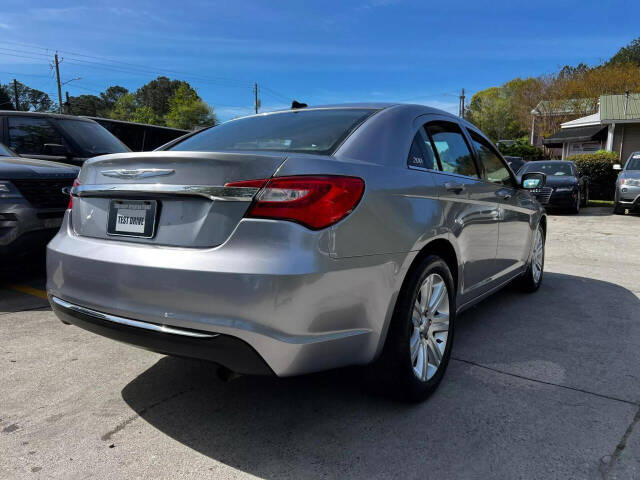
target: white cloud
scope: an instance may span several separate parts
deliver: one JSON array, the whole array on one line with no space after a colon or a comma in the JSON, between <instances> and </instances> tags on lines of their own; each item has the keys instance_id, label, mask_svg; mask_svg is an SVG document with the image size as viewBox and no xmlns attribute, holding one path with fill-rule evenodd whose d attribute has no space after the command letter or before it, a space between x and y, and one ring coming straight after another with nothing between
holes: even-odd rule
<instances>
[{"instance_id":1,"label":"white cloud","mask_svg":"<svg viewBox=\"0 0 640 480\"><path fill-rule=\"evenodd\" d=\"M43 20L47 21L58 20L62 21L67 20L75 20L79 14L84 14L90 8L85 6L75 6L77 7L55 8L37 8L29 10L29 14L37 20Z\"/></svg>"}]
</instances>

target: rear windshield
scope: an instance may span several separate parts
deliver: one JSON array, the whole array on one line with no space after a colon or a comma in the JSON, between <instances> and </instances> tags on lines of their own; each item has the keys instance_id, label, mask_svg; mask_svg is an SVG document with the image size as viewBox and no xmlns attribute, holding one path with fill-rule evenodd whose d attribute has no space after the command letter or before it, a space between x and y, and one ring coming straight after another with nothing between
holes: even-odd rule
<instances>
[{"instance_id":1,"label":"rear windshield","mask_svg":"<svg viewBox=\"0 0 640 480\"><path fill-rule=\"evenodd\" d=\"M523 166L519 173L536 172L546 173L546 175L563 176L572 176L574 175L571 163L546 163L535 161L527 163L525 166Z\"/></svg>"},{"instance_id":2,"label":"rear windshield","mask_svg":"<svg viewBox=\"0 0 640 480\"><path fill-rule=\"evenodd\" d=\"M67 134L71 139L75 141L83 151L86 156L95 156L103 154L128 152L130 150L107 130L100 125L92 121L87 121L67 119L59 119L58 124Z\"/></svg>"},{"instance_id":3,"label":"rear windshield","mask_svg":"<svg viewBox=\"0 0 640 480\"><path fill-rule=\"evenodd\" d=\"M375 111L371 109L327 109L303 110L262 115L248 117L230 121L196 134L173 146L169 150L186 151L242 151L263 150L289 152L302 152L324 154L332 153L347 136Z\"/></svg>"}]
</instances>

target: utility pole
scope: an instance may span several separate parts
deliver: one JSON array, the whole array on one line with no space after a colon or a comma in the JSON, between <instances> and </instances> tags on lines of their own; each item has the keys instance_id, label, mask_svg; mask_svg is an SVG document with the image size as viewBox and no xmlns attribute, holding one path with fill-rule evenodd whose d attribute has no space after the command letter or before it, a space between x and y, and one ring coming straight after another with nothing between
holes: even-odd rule
<instances>
[{"instance_id":1,"label":"utility pole","mask_svg":"<svg viewBox=\"0 0 640 480\"><path fill-rule=\"evenodd\" d=\"M66 106L65 110L67 114L71 114L71 107L69 95L68 91L65 91L65 96L66 100L65 105Z\"/></svg>"},{"instance_id":2,"label":"utility pole","mask_svg":"<svg viewBox=\"0 0 640 480\"><path fill-rule=\"evenodd\" d=\"M17 80L15 79L14 78L13 84L14 94L15 106L15 110L18 111L19 111L19 100L17 84Z\"/></svg>"},{"instance_id":3,"label":"utility pole","mask_svg":"<svg viewBox=\"0 0 640 480\"><path fill-rule=\"evenodd\" d=\"M465 91L463 87L459 98L460 102L459 107L459 116L464 119L465 111Z\"/></svg>"},{"instance_id":4,"label":"utility pole","mask_svg":"<svg viewBox=\"0 0 640 480\"><path fill-rule=\"evenodd\" d=\"M55 67L56 72L57 88L58 93L59 107L58 109L59 113L62 113L62 99L61 86L59 68L59 61L57 51L54 55Z\"/></svg>"},{"instance_id":5,"label":"utility pole","mask_svg":"<svg viewBox=\"0 0 640 480\"><path fill-rule=\"evenodd\" d=\"M256 83L254 83L254 104L255 112L257 115L259 107L258 90L258 84Z\"/></svg>"}]
</instances>

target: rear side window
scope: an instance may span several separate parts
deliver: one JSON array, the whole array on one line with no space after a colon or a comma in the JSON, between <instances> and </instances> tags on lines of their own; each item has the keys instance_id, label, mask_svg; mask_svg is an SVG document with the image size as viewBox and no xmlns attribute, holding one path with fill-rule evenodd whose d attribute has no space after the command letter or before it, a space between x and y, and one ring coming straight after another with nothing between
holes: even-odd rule
<instances>
[{"instance_id":1,"label":"rear side window","mask_svg":"<svg viewBox=\"0 0 640 480\"><path fill-rule=\"evenodd\" d=\"M34 117L28 117L8 116L9 146L19 154L30 154L45 155L44 150L44 145L48 143L53 144L65 145L63 138L58 132L46 119Z\"/></svg>"},{"instance_id":2,"label":"rear side window","mask_svg":"<svg viewBox=\"0 0 640 480\"><path fill-rule=\"evenodd\" d=\"M293 111L253 116L230 121L196 134L173 146L169 150L186 151L241 151L264 150L287 152L301 152L323 154L331 154L349 134L377 110L371 109L358 109L342 108L340 109L317 109Z\"/></svg>"},{"instance_id":3,"label":"rear side window","mask_svg":"<svg viewBox=\"0 0 640 480\"><path fill-rule=\"evenodd\" d=\"M409 166L428 169L434 169L435 163L435 156L431 144L422 132L423 131L418 131L413 140L410 149L407 161L407 165Z\"/></svg>"},{"instance_id":4,"label":"rear side window","mask_svg":"<svg viewBox=\"0 0 640 480\"><path fill-rule=\"evenodd\" d=\"M439 158L441 170L448 173L453 173L478 178L479 176L470 150L459 126L453 123L446 122L430 123L425 127L431 138Z\"/></svg>"},{"instance_id":5,"label":"rear side window","mask_svg":"<svg viewBox=\"0 0 640 480\"><path fill-rule=\"evenodd\" d=\"M478 156L478 158L485 171L486 179L490 182L503 185L513 186L512 178L507 167L493 148L486 140L471 130L470 135Z\"/></svg>"}]
</instances>

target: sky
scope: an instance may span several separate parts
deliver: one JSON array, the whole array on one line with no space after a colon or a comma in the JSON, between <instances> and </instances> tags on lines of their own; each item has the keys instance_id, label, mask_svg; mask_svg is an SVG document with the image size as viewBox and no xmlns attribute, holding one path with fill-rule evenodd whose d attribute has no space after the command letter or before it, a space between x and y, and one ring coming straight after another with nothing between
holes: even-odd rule
<instances>
[{"instance_id":1,"label":"sky","mask_svg":"<svg viewBox=\"0 0 640 480\"><path fill-rule=\"evenodd\" d=\"M97 94L113 84L134 90L161 74L188 81L223 121L253 112L253 83L258 82L262 112L287 107L293 99L313 105L367 101L420 103L457 113L460 92L463 87L469 96L480 90L500 85L511 79L551 73L568 64L597 64L640 35L640 1L495 1L373 0L335 1L226 0L220 1L169 0L49 1L24 0L12 3L5 0L0 6L0 83L7 84L15 79L46 92L57 102L55 77L50 66L55 51L59 52L63 95Z\"/></svg>"}]
</instances>

